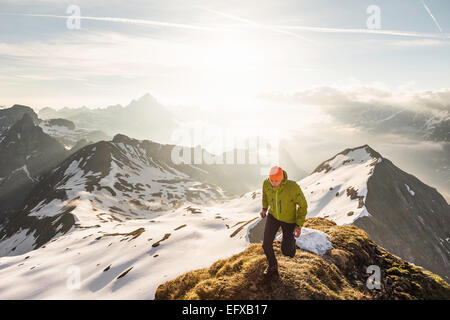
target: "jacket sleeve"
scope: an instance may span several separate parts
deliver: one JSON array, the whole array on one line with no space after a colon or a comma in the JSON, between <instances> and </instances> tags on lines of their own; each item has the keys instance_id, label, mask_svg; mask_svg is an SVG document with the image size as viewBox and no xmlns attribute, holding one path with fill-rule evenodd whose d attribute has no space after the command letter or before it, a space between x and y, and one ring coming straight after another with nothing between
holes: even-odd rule
<instances>
[{"instance_id":1,"label":"jacket sleeve","mask_svg":"<svg viewBox=\"0 0 450 320\"><path fill-rule=\"evenodd\" d=\"M296 214L296 224L300 227L302 227L306 217L307 213L307 203L304 195L299 185L296 182L297 188L296 186L295 197L295 201L298 206L297 205Z\"/></svg>"},{"instance_id":2,"label":"jacket sleeve","mask_svg":"<svg viewBox=\"0 0 450 320\"><path fill-rule=\"evenodd\" d=\"M262 188L262 208L267 209L268 207L267 195L266 195L264 186L265 182L264 180Z\"/></svg>"}]
</instances>

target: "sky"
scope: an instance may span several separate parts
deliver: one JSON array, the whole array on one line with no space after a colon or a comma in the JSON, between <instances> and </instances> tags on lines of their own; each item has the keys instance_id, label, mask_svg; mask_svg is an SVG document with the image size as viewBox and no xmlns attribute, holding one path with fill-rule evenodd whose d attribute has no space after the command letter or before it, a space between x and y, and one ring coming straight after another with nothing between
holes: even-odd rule
<instances>
[{"instance_id":1,"label":"sky","mask_svg":"<svg viewBox=\"0 0 450 320\"><path fill-rule=\"evenodd\" d=\"M268 94L287 94L324 86L343 88L350 86L381 86L395 90L407 88L412 91L441 90L450 87L450 4L448 0L422 0L372 1L356 0L328 1L281 1L269 0L247 1L136 1L99 0L95 1L27 0L0 0L0 105L7 106L18 103L40 108L80 107L84 105L91 108L119 104L124 105L148 92L163 103L176 106L187 106L208 110L230 109L245 110L249 116L268 102L260 98ZM81 14L79 28L68 17L75 13L74 4ZM268 104L269 110L275 106Z\"/></svg>"},{"instance_id":2,"label":"sky","mask_svg":"<svg viewBox=\"0 0 450 320\"><path fill-rule=\"evenodd\" d=\"M14 104L25 104L37 110L46 107L59 108L68 107L102 108L119 104L124 106L148 93L182 120L182 126L193 128L218 125L246 135L247 130L276 132L288 148L291 156L301 168L309 172L322 161L347 148L367 144L428 184L435 186L450 200L450 181L428 163L430 157L440 158L448 152L448 142L418 141L409 137L386 134L372 134L358 128L340 123L332 115L336 109L359 105L384 106L430 113L448 118L450 106L450 1L446 0L282 0L166 0L162 1L116 0L0 0L0 106L8 107ZM450 164L444 165L444 170L450 170Z\"/></svg>"}]
</instances>

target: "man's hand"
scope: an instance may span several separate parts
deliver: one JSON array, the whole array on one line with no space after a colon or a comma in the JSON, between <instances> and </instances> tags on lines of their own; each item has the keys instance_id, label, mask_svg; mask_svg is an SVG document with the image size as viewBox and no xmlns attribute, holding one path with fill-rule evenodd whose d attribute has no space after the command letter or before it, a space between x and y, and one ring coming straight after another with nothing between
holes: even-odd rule
<instances>
[{"instance_id":1,"label":"man's hand","mask_svg":"<svg viewBox=\"0 0 450 320\"><path fill-rule=\"evenodd\" d=\"M294 230L294 234L295 238L298 238L300 236L301 232L301 228L297 226L296 226Z\"/></svg>"},{"instance_id":2,"label":"man's hand","mask_svg":"<svg viewBox=\"0 0 450 320\"><path fill-rule=\"evenodd\" d=\"M263 208L260 213L261 218L265 218L266 216L267 209Z\"/></svg>"}]
</instances>

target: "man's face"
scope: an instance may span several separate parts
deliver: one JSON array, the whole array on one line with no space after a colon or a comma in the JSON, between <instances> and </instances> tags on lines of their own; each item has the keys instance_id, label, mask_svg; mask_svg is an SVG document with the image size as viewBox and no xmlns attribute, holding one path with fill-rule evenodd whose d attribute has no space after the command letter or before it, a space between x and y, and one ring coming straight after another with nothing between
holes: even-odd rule
<instances>
[{"instance_id":1,"label":"man's face","mask_svg":"<svg viewBox=\"0 0 450 320\"><path fill-rule=\"evenodd\" d=\"M272 186L273 187L277 187L279 184L280 186L280 184L282 180L275 180L269 179Z\"/></svg>"}]
</instances>

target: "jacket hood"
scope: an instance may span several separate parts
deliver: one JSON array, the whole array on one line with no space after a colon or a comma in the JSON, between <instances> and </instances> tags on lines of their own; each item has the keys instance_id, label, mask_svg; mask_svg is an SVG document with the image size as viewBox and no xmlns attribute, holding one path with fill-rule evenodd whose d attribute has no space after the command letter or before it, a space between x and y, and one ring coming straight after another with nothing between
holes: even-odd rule
<instances>
[{"instance_id":1,"label":"jacket hood","mask_svg":"<svg viewBox=\"0 0 450 320\"><path fill-rule=\"evenodd\" d=\"M287 179L288 181L288 176L286 171L284 170L282 170L284 177L282 181L282 183L286 183Z\"/></svg>"}]
</instances>

